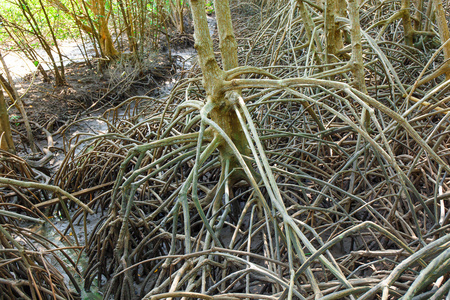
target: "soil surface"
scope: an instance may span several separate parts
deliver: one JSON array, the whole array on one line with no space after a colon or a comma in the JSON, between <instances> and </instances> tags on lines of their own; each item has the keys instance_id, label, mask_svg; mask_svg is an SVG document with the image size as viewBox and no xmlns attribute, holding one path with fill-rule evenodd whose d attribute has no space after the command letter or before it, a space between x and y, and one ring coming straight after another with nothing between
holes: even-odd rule
<instances>
[{"instance_id":1,"label":"soil surface","mask_svg":"<svg viewBox=\"0 0 450 300\"><path fill-rule=\"evenodd\" d=\"M36 124L45 128L51 133L57 132L60 127L79 118L93 115L97 111L115 105L132 96L141 95L150 95L154 96L158 94L158 88L164 84L176 71L175 59L171 58L165 53L150 56L138 63L129 58L125 58L120 61L112 63L106 68L100 71L97 63L75 62L65 66L65 76L67 84L63 86L55 86L42 80L39 74L35 76L31 74L26 76L20 82L16 83L16 88L21 96L33 130L34 136L37 141L46 139L46 135ZM10 119L16 145L19 153L27 153L30 147L26 145L25 130L21 115L15 107L10 108ZM5 98L9 100L5 93Z\"/></svg>"},{"instance_id":2,"label":"soil surface","mask_svg":"<svg viewBox=\"0 0 450 300\"><path fill-rule=\"evenodd\" d=\"M78 42L62 41L60 47L63 53L66 85L60 86L54 86L54 73L50 70L46 70L52 82L44 82L41 74L37 71L32 62L22 57L20 53L2 50L2 54L15 83L18 93L22 100L30 122L36 142L40 148L46 146L47 135L40 127L47 129L52 134L57 134L59 129L64 125L83 117L100 115L100 111L118 104L129 97L141 95L156 96L167 92L168 81L182 68L190 66L184 66L184 60L196 54L193 48L193 26L186 26L187 33L169 36L169 44L165 35L159 42L159 50L139 55L139 59L125 50L119 60L100 67L101 60L95 57L95 52L92 45L85 45L86 53L83 53ZM11 125L16 149L19 154L31 154L30 147L27 143L25 128L22 117L19 112L12 104L7 94L4 93L6 101L11 105L10 112ZM37 49L44 61L48 61L44 52ZM91 57L87 61L86 56Z\"/></svg>"}]
</instances>

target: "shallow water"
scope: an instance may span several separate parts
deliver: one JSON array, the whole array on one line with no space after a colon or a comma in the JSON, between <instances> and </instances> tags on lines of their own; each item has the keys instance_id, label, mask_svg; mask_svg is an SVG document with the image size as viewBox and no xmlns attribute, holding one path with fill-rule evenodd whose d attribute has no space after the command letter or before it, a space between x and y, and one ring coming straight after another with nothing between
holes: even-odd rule
<instances>
[{"instance_id":1,"label":"shallow water","mask_svg":"<svg viewBox=\"0 0 450 300\"><path fill-rule=\"evenodd\" d=\"M37 225L30 228L31 231L49 240L61 248L70 246L82 246L86 244L86 238L90 238L85 233L85 225L88 232L92 232L101 216L100 212L95 214L87 214L86 219L86 224L82 221L73 222L74 233L70 228L68 231L69 221L60 215L54 216L49 218L54 226L48 223L41 225ZM73 261L77 262L76 269L66 257L59 252L56 252L59 258L64 262L66 267L70 270L78 285L82 291L82 299L102 299L102 295L98 290L98 282L94 281L90 291L84 291L84 280L82 277L83 270L85 270L88 264L88 258L83 250L77 250L65 249L64 251ZM64 270L57 261L50 256L46 256L50 263L64 276L64 280L70 290L76 292L75 288ZM62 237L60 233L64 233L68 230L65 236L70 242L70 244ZM35 245L38 249L43 248L42 245ZM54 247L53 245L47 245L50 249ZM78 245L74 236L76 235L78 241Z\"/></svg>"}]
</instances>

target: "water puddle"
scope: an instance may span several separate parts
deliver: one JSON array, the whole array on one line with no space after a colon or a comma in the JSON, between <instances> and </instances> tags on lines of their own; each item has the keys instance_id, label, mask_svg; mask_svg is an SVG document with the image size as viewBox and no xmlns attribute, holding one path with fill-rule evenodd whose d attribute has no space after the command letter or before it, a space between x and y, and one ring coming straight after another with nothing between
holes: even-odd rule
<instances>
[{"instance_id":1,"label":"water puddle","mask_svg":"<svg viewBox=\"0 0 450 300\"><path fill-rule=\"evenodd\" d=\"M76 289L66 271L68 270L81 290L81 299L104 299L98 289L98 282L94 281L91 285L90 291L84 291L84 280L82 276L83 272L87 267L88 263L88 258L84 252L84 248L78 249L70 249L70 247L76 246L83 247L86 243L88 237L88 233L93 231L98 221L102 217L100 212L95 214L87 214L84 222L84 218L79 218L73 223L71 228L68 220L61 215L49 217L54 226L48 223L41 225L31 226L30 231L52 242L43 244L35 244L37 250L45 251L47 249L65 249L56 252L60 260L64 263L66 270L63 269L60 264L55 258L50 255L46 256L48 260L62 275L67 286L71 291L76 292ZM71 218L75 214L71 212ZM45 240L40 239L41 243ZM65 255L60 252L64 251ZM75 267L72 262L76 263Z\"/></svg>"}]
</instances>

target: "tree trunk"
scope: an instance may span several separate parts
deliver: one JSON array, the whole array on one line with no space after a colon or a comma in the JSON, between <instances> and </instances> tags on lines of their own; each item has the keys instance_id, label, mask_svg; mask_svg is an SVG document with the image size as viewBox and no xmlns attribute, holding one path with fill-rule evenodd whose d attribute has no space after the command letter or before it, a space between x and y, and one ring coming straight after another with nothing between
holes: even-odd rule
<instances>
[{"instance_id":1,"label":"tree trunk","mask_svg":"<svg viewBox=\"0 0 450 300\"><path fill-rule=\"evenodd\" d=\"M416 10L416 11L413 18L414 30L417 31L421 31L423 27L422 20L423 20L422 13L424 6L424 0L415 0L414 2Z\"/></svg>"},{"instance_id":2,"label":"tree trunk","mask_svg":"<svg viewBox=\"0 0 450 300\"><path fill-rule=\"evenodd\" d=\"M229 101L222 89L223 84L225 77L225 72L219 66L215 58L213 50L213 43L209 31L205 10L205 0L190 0L195 32L195 49L197 50L201 69L203 74L203 85L206 91L207 100L213 104L213 108L210 113L211 120L218 124L223 131L229 136L239 151L244 155L249 155L250 152L244 132L233 108L234 104ZM228 0L215 1L215 6L220 42L221 53L224 69L229 70L238 66L237 53L237 44L233 32ZM230 161L230 169L237 168L239 164L229 145L223 141L219 148L222 162L228 160ZM233 182L245 178L243 172L236 171L230 179Z\"/></svg>"},{"instance_id":3,"label":"tree trunk","mask_svg":"<svg viewBox=\"0 0 450 300\"><path fill-rule=\"evenodd\" d=\"M39 41L39 42L46 53L52 64L55 77L55 84L58 86L66 85L67 84L65 80L64 73L63 74L64 68L60 71L53 56L52 50L51 50L50 46L46 40L45 37L40 28L41 27L40 23L36 20L35 16L29 6L28 1L23 0L19 0L20 7L22 11L24 16L31 27L34 33L33 34ZM50 23L48 25L51 29ZM59 59L62 59L61 55ZM48 23L50 21L47 19ZM53 41L56 43L56 40ZM61 63L62 66L62 60Z\"/></svg>"},{"instance_id":4,"label":"tree trunk","mask_svg":"<svg viewBox=\"0 0 450 300\"><path fill-rule=\"evenodd\" d=\"M337 52L343 48L344 48L343 35L343 30L339 28L343 25L342 22L336 22L336 29L335 33L336 37L335 36L336 47ZM347 3L345 0L337 0L336 3L336 13L337 17L346 17Z\"/></svg>"},{"instance_id":5,"label":"tree trunk","mask_svg":"<svg viewBox=\"0 0 450 300\"><path fill-rule=\"evenodd\" d=\"M115 48L108 26L108 22L110 14L110 12L106 12L104 0L94 0L92 4L91 8L98 19L98 28L100 39L100 46L103 52L103 55L111 59L114 59L118 57L119 53Z\"/></svg>"},{"instance_id":6,"label":"tree trunk","mask_svg":"<svg viewBox=\"0 0 450 300\"><path fill-rule=\"evenodd\" d=\"M28 140L31 149L35 154L38 150L34 142L34 138L28 118L27 114L22 101L13 85L13 84L8 83L8 81L4 78L2 74L0 74L0 86L4 88L11 100L19 111L22 116L24 123L27 135ZM7 70L2 57L0 53L0 56L5 70ZM8 71L7 74L9 81L13 83Z\"/></svg>"},{"instance_id":7,"label":"tree trunk","mask_svg":"<svg viewBox=\"0 0 450 300\"><path fill-rule=\"evenodd\" d=\"M366 89L364 69L362 51L361 33L359 13L359 9L356 0L348 0L348 9L351 28L350 27L351 35L352 51L352 55L350 63L354 79L354 84L357 89L366 94L367 94L367 89Z\"/></svg>"},{"instance_id":8,"label":"tree trunk","mask_svg":"<svg viewBox=\"0 0 450 300\"><path fill-rule=\"evenodd\" d=\"M445 62L435 71L424 78L423 78L416 84L419 86L428 82L442 75L445 75L447 81L450 79L450 34L448 25L446 20L445 13L441 0L434 0L428 4L429 6L433 5L434 10L436 17L437 25L439 32L440 39L442 44L446 43L443 48L444 58Z\"/></svg>"},{"instance_id":9,"label":"tree trunk","mask_svg":"<svg viewBox=\"0 0 450 300\"><path fill-rule=\"evenodd\" d=\"M447 23L445 12L441 0L434 0L433 3L436 16L437 26L439 31L439 35L442 43L447 42L450 38L449 26ZM445 64L443 72L445 72L446 80L450 80L450 43L447 43L443 49L444 54L444 58L447 62Z\"/></svg>"},{"instance_id":10,"label":"tree trunk","mask_svg":"<svg viewBox=\"0 0 450 300\"><path fill-rule=\"evenodd\" d=\"M404 28L405 44L412 47L413 45L414 34L414 30L412 26L412 23L409 8L410 10L410 0L402 0L401 3L402 17L402 21Z\"/></svg>"},{"instance_id":11,"label":"tree trunk","mask_svg":"<svg viewBox=\"0 0 450 300\"><path fill-rule=\"evenodd\" d=\"M348 12L350 21L350 25L352 50L352 54L350 62L349 61L354 80L354 86L363 93L367 94L367 90L365 82L365 75L362 51L361 31L360 24L360 18L358 5L356 0L348 0ZM364 126L368 131L370 128L370 117L368 112L364 107L362 114L362 121Z\"/></svg>"},{"instance_id":12,"label":"tree trunk","mask_svg":"<svg viewBox=\"0 0 450 300\"><path fill-rule=\"evenodd\" d=\"M60 63L60 70L59 72L57 65L56 67L56 62L54 63L55 73L56 82L54 83L58 86L66 85L67 83L65 77L65 71L62 54L60 50L58 45L58 41L54 33L53 27L51 23L42 0L39 0L40 5L48 26L56 51L59 57Z\"/></svg>"},{"instance_id":13,"label":"tree trunk","mask_svg":"<svg viewBox=\"0 0 450 300\"><path fill-rule=\"evenodd\" d=\"M113 40L108 27L108 23L111 11L107 12L106 9L106 4L104 0L93 0L91 3L84 0L80 1L84 10L84 17L79 15L74 11L70 11L60 0L47 0L47 2L65 13L70 15L75 21L78 26L84 31L97 39L101 49L102 56L112 59L118 58L119 54L114 45ZM89 9L92 11L97 21L94 21L90 18ZM132 30L133 26L127 23L127 34L129 29ZM80 21L83 19L87 20L89 26ZM132 39L129 43L133 46L136 40ZM121 0L118 4L123 6ZM124 14L124 19L127 19Z\"/></svg>"},{"instance_id":14,"label":"tree trunk","mask_svg":"<svg viewBox=\"0 0 450 300\"><path fill-rule=\"evenodd\" d=\"M129 8L127 4L127 9L125 9L124 5L122 0L119 0L118 3L122 16L125 25L126 31L127 36L130 47L130 51L133 52L137 51L136 39L133 33L134 32L133 28L134 26L133 21L131 17L131 13L129 12Z\"/></svg>"},{"instance_id":15,"label":"tree trunk","mask_svg":"<svg viewBox=\"0 0 450 300\"><path fill-rule=\"evenodd\" d=\"M38 149L37 148L34 141L34 137L31 128L26 111L23 104L22 100L19 96L17 90L14 85L14 82L4 59L0 51L0 60L4 71L7 77L8 81L0 74L0 80L2 83L3 87L6 91L10 97L11 101L15 103L17 108L20 112L24 121L26 131L29 144L32 151L36 153Z\"/></svg>"},{"instance_id":16,"label":"tree trunk","mask_svg":"<svg viewBox=\"0 0 450 300\"><path fill-rule=\"evenodd\" d=\"M336 40L337 35L336 31L337 31L335 18L336 18L336 0L326 0L325 8L325 21L326 43L326 62L331 63L336 61L335 57L337 50L337 38Z\"/></svg>"},{"instance_id":17,"label":"tree trunk","mask_svg":"<svg viewBox=\"0 0 450 300\"><path fill-rule=\"evenodd\" d=\"M316 33L314 33L314 30L315 24L312 18L310 13L307 9L303 0L297 0L297 4L299 8L300 14L304 24L305 29L308 39L318 53L322 53L323 50L321 45L320 40ZM314 56L318 59L318 64L321 65L322 63L318 55ZM311 41L314 39L314 42Z\"/></svg>"},{"instance_id":18,"label":"tree trunk","mask_svg":"<svg viewBox=\"0 0 450 300\"><path fill-rule=\"evenodd\" d=\"M215 5L216 18L217 22L219 37L219 43L221 54L222 59L223 67L225 71L238 67L237 43L235 38L231 20L231 13L229 7L229 0L223 0L221 1L215 1L214 5Z\"/></svg>"},{"instance_id":19,"label":"tree trunk","mask_svg":"<svg viewBox=\"0 0 450 300\"><path fill-rule=\"evenodd\" d=\"M12 139L12 135L9 122L9 118L7 110L7 106L4 97L3 93L3 89L0 87L0 149L5 150L12 153L15 153L15 149L14 144Z\"/></svg>"}]
</instances>

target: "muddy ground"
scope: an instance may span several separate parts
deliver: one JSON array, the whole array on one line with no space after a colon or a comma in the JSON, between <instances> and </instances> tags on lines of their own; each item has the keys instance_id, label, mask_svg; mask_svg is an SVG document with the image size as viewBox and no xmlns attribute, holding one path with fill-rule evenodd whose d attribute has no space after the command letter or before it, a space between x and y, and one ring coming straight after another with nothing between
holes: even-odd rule
<instances>
[{"instance_id":1,"label":"muddy ground","mask_svg":"<svg viewBox=\"0 0 450 300\"><path fill-rule=\"evenodd\" d=\"M175 56L170 57L167 52L152 55L139 62L129 58L112 63L103 70L99 70L98 63L94 61L89 63L85 62L73 63L65 66L65 76L67 84L63 86L56 86L52 83L44 82L40 76L27 75L22 81L15 84L20 96L24 95L22 99L29 118L31 122L34 135L38 142L46 139L46 134L33 123L36 123L45 128L51 133L55 133L64 125L81 117L93 116L97 112L113 106L130 97L138 95L158 96L161 92L160 88L165 86L167 81L177 72L179 57ZM29 147L26 142L24 125L21 117L16 108L11 107L10 114L11 125L18 153L30 153Z\"/></svg>"},{"instance_id":2,"label":"muddy ground","mask_svg":"<svg viewBox=\"0 0 450 300\"><path fill-rule=\"evenodd\" d=\"M78 45L66 45L68 53L64 56L73 62L64 66L66 85L60 86L54 86L54 76L51 70L47 71L52 82L44 82L41 74L38 72L22 75L32 69L22 64L27 63L18 53L1 51L14 75L20 74L14 78L17 91L23 102L36 140L39 148L46 143L46 134L38 126L45 127L51 134L57 134L61 127L73 121L83 117L98 116L100 111L118 104L129 97L143 95L156 97L167 92L169 81L184 68L183 62L186 58L194 55L193 44L193 29L190 24L186 24L186 34L172 34L169 44L165 36L161 37L158 48L140 54L138 59L125 49L119 60L100 66L101 59L93 57L93 53L86 53L82 56L90 56L89 61L75 60L81 56ZM21 116L16 108L12 106L9 98L5 92L5 97L11 106L10 113L10 121L17 152L21 155L31 155L30 147L27 143L25 128Z\"/></svg>"}]
</instances>

